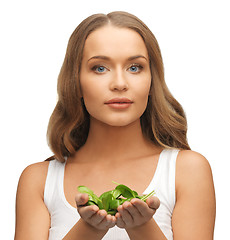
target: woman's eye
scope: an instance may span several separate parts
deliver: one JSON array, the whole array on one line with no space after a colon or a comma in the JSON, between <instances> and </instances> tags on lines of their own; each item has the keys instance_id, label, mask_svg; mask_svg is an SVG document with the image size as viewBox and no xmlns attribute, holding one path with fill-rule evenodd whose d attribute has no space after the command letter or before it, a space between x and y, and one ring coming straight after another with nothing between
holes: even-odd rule
<instances>
[{"instance_id":1,"label":"woman's eye","mask_svg":"<svg viewBox=\"0 0 230 240\"><path fill-rule=\"evenodd\" d=\"M95 66L91 69L97 73L104 73L107 69L105 67L101 66Z\"/></svg>"},{"instance_id":2,"label":"woman's eye","mask_svg":"<svg viewBox=\"0 0 230 240\"><path fill-rule=\"evenodd\" d=\"M132 65L129 69L131 72L136 73L140 72L143 68L141 65Z\"/></svg>"}]
</instances>

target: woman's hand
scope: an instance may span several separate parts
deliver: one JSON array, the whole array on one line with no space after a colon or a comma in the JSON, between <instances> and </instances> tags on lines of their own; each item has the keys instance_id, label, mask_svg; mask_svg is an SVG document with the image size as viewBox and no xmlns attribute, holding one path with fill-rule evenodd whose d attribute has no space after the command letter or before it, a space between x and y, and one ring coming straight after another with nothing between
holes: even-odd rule
<instances>
[{"instance_id":1,"label":"woman's hand","mask_svg":"<svg viewBox=\"0 0 230 240\"><path fill-rule=\"evenodd\" d=\"M132 199L129 203L128 201L123 203L122 205L117 208L118 212L115 216L117 220L116 224L118 227L127 229L142 225L143 224L149 221L155 213L157 209L158 209L160 205L160 201L157 197L153 196L147 199L146 202L136 198Z\"/></svg>"},{"instance_id":2,"label":"woman's hand","mask_svg":"<svg viewBox=\"0 0 230 240\"><path fill-rule=\"evenodd\" d=\"M86 194L77 194L75 198L75 199L77 206L78 211L82 219L89 224L97 229L102 230L107 230L112 227L115 226L116 222L116 220L115 216L108 215L106 211L104 210L99 210L98 206L94 205L86 206L85 204L87 203L88 199L88 195Z\"/></svg>"}]
</instances>

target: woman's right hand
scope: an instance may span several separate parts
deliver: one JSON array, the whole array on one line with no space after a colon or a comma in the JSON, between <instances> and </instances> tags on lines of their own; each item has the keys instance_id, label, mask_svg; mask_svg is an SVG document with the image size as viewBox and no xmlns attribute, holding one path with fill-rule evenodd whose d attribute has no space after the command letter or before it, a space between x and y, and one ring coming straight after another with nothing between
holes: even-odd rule
<instances>
[{"instance_id":1,"label":"woman's right hand","mask_svg":"<svg viewBox=\"0 0 230 240\"><path fill-rule=\"evenodd\" d=\"M88 196L89 195L80 193L81 194L77 194L75 198L76 203L79 214L83 220L89 224L97 229L102 230L107 230L110 228L114 227L116 223L116 219L115 216L110 215L109 216L105 210L101 210L97 207L99 206L93 205L87 206L86 204L88 201Z\"/></svg>"}]
</instances>

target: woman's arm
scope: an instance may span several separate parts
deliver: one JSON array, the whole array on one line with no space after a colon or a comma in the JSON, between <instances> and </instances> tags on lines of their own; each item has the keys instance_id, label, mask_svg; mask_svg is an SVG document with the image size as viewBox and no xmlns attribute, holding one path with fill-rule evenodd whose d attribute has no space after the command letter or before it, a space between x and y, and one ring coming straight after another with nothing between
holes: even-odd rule
<instances>
[{"instance_id":1,"label":"woman's arm","mask_svg":"<svg viewBox=\"0 0 230 240\"><path fill-rule=\"evenodd\" d=\"M44 203L43 199L43 195L45 182L48 166L48 162L43 162L30 165L23 171L19 180L16 199L16 219L15 240L47 240L50 224L50 218L49 213Z\"/></svg>"},{"instance_id":2,"label":"woman's arm","mask_svg":"<svg viewBox=\"0 0 230 240\"><path fill-rule=\"evenodd\" d=\"M97 240L101 240L108 230L100 230L94 227L86 222L81 218L68 233L63 239L64 240L83 240L90 239Z\"/></svg>"},{"instance_id":3,"label":"woman's arm","mask_svg":"<svg viewBox=\"0 0 230 240\"><path fill-rule=\"evenodd\" d=\"M87 194L83 194L79 193L81 194L77 194L75 199L78 211L81 217L81 218L68 233L63 239L64 240L80 240L91 239L98 240L102 239L109 229L110 228L114 227L116 222L116 218L114 216L108 215L106 211L104 210L99 210L98 206L94 205L86 206L86 204L88 201L88 196Z\"/></svg>"},{"instance_id":4,"label":"woman's arm","mask_svg":"<svg viewBox=\"0 0 230 240\"><path fill-rule=\"evenodd\" d=\"M23 171L19 180L16 199L16 221L15 240L48 240L50 224L50 216L47 208L44 202L44 189L49 162L41 162L29 166ZM105 235L109 228L115 225L115 217L112 218L102 211L98 211L97 206L90 206L86 207L79 207L79 211L83 218L84 218L88 221L87 217L89 217L89 224L81 218L64 238L65 240L72 239L70 240L78 239L76 240L87 239L101 239ZM83 197L83 202L80 204L84 204L89 200ZM95 226L90 225L91 221ZM90 217L90 213L94 213Z\"/></svg>"},{"instance_id":5,"label":"woman's arm","mask_svg":"<svg viewBox=\"0 0 230 240\"><path fill-rule=\"evenodd\" d=\"M215 220L215 196L213 180L210 166L207 160L201 154L191 151L181 151L178 155L176 170L176 204L172 218L172 224L174 236L174 240L212 240L213 236Z\"/></svg>"},{"instance_id":6,"label":"woman's arm","mask_svg":"<svg viewBox=\"0 0 230 240\"><path fill-rule=\"evenodd\" d=\"M145 224L141 225L141 226L129 229L126 230L131 240L140 240L144 239L153 240L167 240L167 239L157 224L153 218Z\"/></svg>"},{"instance_id":7,"label":"woman's arm","mask_svg":"<svg viewBox=\"0 0 230 240\"><path fill-rule=\"evenodd\" d=\"M172 227L174 236L174 240L212 240L213 238L214 225L215 221L215 194L211 170L207 160L201 155L192 151L181 151L178 156L176 171L176 203L172 218ZM147 239L158 240L162 240L166 239L164 235L152 217L149 221L147 216L155 213L150 214L151 208L156 209L158 208L154 206L154 198L150 197L145 205L141 201L137 202L140 206L132 206L132 201L138 201L133 199L130 203L125 203L117 209L120 211L117 214L117 225L120 227L125 228L127 232L132 240ZM139 224L141 219L146 220L144 224Z\"/></svg>"}]
</instances>

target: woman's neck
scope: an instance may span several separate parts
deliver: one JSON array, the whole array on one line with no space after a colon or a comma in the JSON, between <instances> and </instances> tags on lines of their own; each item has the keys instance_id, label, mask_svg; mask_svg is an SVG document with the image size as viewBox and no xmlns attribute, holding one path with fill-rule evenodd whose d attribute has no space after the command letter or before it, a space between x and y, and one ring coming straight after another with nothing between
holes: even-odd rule
<instances>
[{"instance_id":1,"label":"woman's neck","mask_svg":"<svg viewBox=\"0 0 230 240\"><path fill-rule=\"evenodd\" d=\"M154 146L154 144L145 138L143 135L141 127L140 120L138 120L126 126L122 127L116 127L105 124L96 120L92 120L90 126L90 128L87 140L85 144L79 151L76 155L81 155L80 159L82 159L84 153L84 160L86 156L88 160L96 162L107 160L105 161L121 161L121 162L125 159L137 158L146 155L150 154L154 154L154 152L159 151L159 148Z\"/></svg>"}]
</instances>

